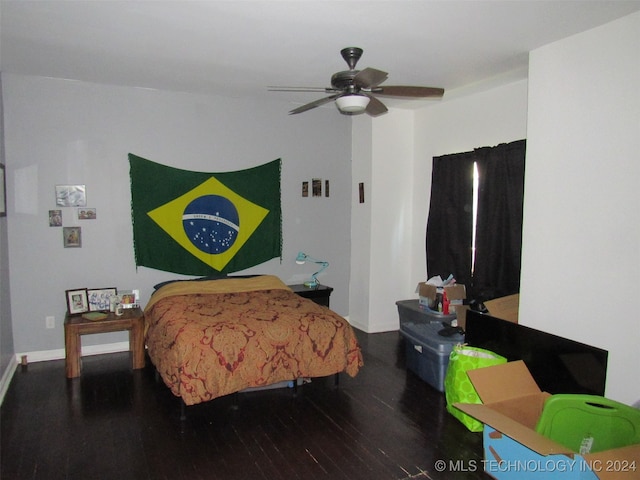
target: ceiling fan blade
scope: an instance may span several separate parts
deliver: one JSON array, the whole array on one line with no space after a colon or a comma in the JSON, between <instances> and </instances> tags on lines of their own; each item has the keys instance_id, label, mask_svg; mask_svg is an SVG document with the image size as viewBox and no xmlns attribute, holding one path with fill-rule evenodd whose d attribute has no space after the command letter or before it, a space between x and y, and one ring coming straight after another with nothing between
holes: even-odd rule
<instances>
[{"instance_id":1,"label":"ceiling fan blade","mask_svg":"<svg viewBox=\"0 0 640 480\"><path fill-rule=\"evenodd\" d=\"M425 98L441 98L444 94L444 88L412 86L382 86L372 89L372 93L382 96Z\"/></svg>"},{"instance_id":2,"label":"ceiling fan blade","mask_svg":"<svg viewBox=\"0 0 640 480\"><path fill-rule=\"evenodd\" d=\"M355 85L361 88L370 88L375 87L386 80L388 76L387 72L382 71L372 68L365 68L365 69L357 73L353 79Z\"/></svg>"},{"instance_id":3,"label":"ceiling fan blade","mask_svg":"<svg viewBox=\"0 0 640 480\"><path fill-rule=\"evenodd\" d=\"M387 107L379 100L373 96L369 95L370 101L366 108L365 112L369 115L375 117L383 114L388 111Z\"/></svg>"},{"instance_id":4,"label":"ceiling fan blade","mask_svg":"<svg viewBox=\"0 0 640 480\"><path fill-rule=\"evenodd\" d=\"M307 87L285 86L268 86L268 91L283 92L321 92L330 93L335 90L331 88L321 87Z\"/></svg>"},{"instance_id":5,"label":"ceiling fan blade","mask_svg":"<svg viewBox=\"0 0 640 480\"><path fill-rule=\"evenodd\" d=\"M330 102L336 99L341 94L337 94L331 96L319 99L313 102L308 103L290 111L289 110L289 114L296 114L304 112Z\"/></svg>"}]
</instances>

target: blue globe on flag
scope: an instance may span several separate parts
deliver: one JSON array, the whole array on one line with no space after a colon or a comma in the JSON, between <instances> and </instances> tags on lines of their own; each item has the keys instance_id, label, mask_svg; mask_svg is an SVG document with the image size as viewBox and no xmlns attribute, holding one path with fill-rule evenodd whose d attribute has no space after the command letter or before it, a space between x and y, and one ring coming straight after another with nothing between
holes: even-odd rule
<instances>
[{"instance_id":1,"label":"blue globe on flag","mask_svg":"<svg viewBox=\"0 0 640 480\"><path fill-rule=\"evenodd\" d=\"M239 214L233 203L227 198L217 195L203 195L190 202L185 209L182 218L183 227L186 234L194 246L205 253L212 254L224 253L233 245L237 238L239 230Z\"/></svg>"}]
</instances>

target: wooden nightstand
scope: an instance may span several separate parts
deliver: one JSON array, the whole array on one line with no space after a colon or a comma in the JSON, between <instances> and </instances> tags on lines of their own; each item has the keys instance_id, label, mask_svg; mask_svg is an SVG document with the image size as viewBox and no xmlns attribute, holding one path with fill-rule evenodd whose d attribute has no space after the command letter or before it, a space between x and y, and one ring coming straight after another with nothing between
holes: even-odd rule
<instances>
[{"instance_id":1,"label":"wooden nightstand","mask_svg":"<svg viewBox=\"0 0 640 480\"><path fill-rule=\"evenodd\" d=\"M293 292L305 298L309 298L316 303L324 306L329 307L329 298L334 288L324 285L319 285L315 287L307 287L303 284L296 284L294 285L289 285Z\"/></svg>"},{"instance_id":2,"label":"wooden nightstand","mask_svg":"<svg viewBox=\"0 0 640 480\"><path fill-rule=\"evenodd\" d=\"M108 313L107 318L100 320L88 320L79 315L66 315L64 323L65 337L66 369L66 378L74 378L81 375L81 335L113 332L129 330L129 348L132 353L132 369L144 368L145 364L144 331L144 316L141 308L124 309L123 315L117 316L113 313Z\"/></svg>"}]
</instances>

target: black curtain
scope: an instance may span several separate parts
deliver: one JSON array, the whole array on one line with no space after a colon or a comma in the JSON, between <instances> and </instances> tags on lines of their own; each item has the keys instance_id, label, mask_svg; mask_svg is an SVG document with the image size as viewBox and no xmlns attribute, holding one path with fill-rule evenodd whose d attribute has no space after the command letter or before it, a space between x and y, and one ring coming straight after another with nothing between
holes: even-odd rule
<instances>
[{"instance_id":1,"label":"black curtain","mask_svg":"<svg viewBox=\"0 0 640 480\"><path fill-rule=\"evenodd\" d=\"M460 284L471 285L471 279L473 200L473 172L474 156L466 153L441 156L433 158L430 210L427 224L426 241L427 270L428 278L439 275L446 279L452 273Z\"/></svg>"},{"instance_id":2,"label":"black curtain","mask_svg":"<svg viewBox=\"0 0 640 480\"><path fill-rule=\"evenodd\" d=\"M519 292L520 282L524 184L526 140L520 140L512 143L478 149L475 153L479 175L478 206L476 240L476 257L472 288L475 298L491 299Z\"/></svg>"},{"instance_id":3,"label":"black curtain","mask_svg":"<svg viewBox=\"0 0 640 480\"><path fill-rule=\"evenodd\" d=\"M452 273L458 282L467 286L467 298L486 300L519 292L522 236L522 214L526 141L520 140L507 144L481 148L469 152L433 157L433 164L431 196L426 238L427 273L429 278L439 275L445 278ZM476 241L475 266L472 267L473 199L473 172L475 162L479 170L478 210L476 224Z\"/></svg>"}]
</instances>

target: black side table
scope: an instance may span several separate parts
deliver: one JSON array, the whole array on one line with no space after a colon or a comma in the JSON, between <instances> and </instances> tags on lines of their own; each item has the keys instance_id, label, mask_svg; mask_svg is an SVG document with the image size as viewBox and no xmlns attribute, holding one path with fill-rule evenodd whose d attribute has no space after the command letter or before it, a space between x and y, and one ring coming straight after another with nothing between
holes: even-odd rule
<instances>
[{"instance_id":1,"label":"black side table","mask_svg":"<svg viewBox=\"0 0 640 480\"><path fill-rule=\"evenodd\" d=\"M293 292L305 298L309 298L316 303L324 306L329 307L329 298L334 288L324 285L319 285L315 287L307 287L303 284L295 284L293 285L289 285Z\"/></svg>"}]
</instances>

